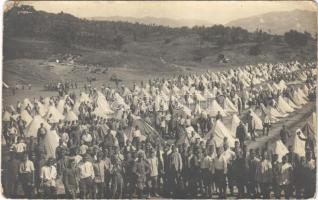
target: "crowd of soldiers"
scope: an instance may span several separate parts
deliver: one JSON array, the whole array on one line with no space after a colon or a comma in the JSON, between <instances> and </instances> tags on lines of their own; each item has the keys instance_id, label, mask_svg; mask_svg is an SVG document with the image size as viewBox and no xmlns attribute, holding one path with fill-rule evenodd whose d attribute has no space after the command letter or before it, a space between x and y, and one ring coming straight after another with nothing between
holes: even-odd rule
<instances>
[{"instance_id":1,"label":"crowd of soldiers","mask_svg":"<svg viewBox=\"0 0 318 200\"><path fill-rule=\"evenodd\" d=\"M13 119L4 126L3 131L6 144L1 149L9 154L2 157L2 184L6 197L17 198L141 198L163 197L168 198L225 198L229 197L246 198L276 198L285 197L308 198L314 196L316 184L316 156L314 151L313 142L306 142L306 156L299 156L294 153L293 146L288 147L289 152L281 157L270 149L268 143L263 147L248 149L246 143L246 131L250 132L253 141L255 130L250 112L245 116L248 126L246 130L241 122L236 131L237 138L234 147L230 147L228 138L224 137L222 145L217 145L213 133L204 143L196 137L190 137L188 142L179 142L181 137L180 129L192 126L194 129L193 134L198 133L203 137L210 131L217 120L223 120L220 113L214 117L199 114L197 118L186 117L179 115L174 115L175 106L171 100L167 111L157 111L150 100L134 102L134 98L127 96L126 100L130 111L124 111L120 119L98 117L93 112L96 107L95 103L82 102L79 108L78 120L70 122L60 120L58 123L50 123L49 116L47 120L51 126L49 131L42 123L37 133L37 138L25 137L26 133L25 124L21 118ZM244 100L244 95L239 97L238 109L243 116L245 101L256 107L262 103L269 104L279 94L273 94L267 91L257 91L251 86L252 97ZM172 142L167 140L156 140L148 136L144 141L139 126L133 127L132 115L140 116L154 126L164 139L167 135L169 140L175 137ZM59 144L52 155L48 156L43 144L44 138L54 130L60 137ZM72 86L68 82L59 84L59 96L67 95ZM222 104L221 95L231 98L232 91L222 87L222 94L217 96L218 102ZM103 92L107 100L111 101L112 95L111 89L104 87ZM125 140L125 133L126 129L132 129L133 141ZM66 102L71 108L76 100L76 96L71 94ZM280 133L282 142L289 135L284 126ZM30 114L39 112L35 106L25 108ZM56 105L60 97L50 98L51 104ZM220 83L211 81L208 87L212 88ZM279 95L287 95L292 91L288 88ZM161 85L160 81L150 81L150 85ZM232 82L240 88L240 82L234 78ZM285 73L286 81L290 81L294 79ZM88 88L92 96L96 95L94 89ZM23 196L18 191L19 185L23 189ZM275 134L268 130L264 130L264 134ZM280 74L278 69L274 74ZM307 77L313 77L309 72ZM198 89L203 86L198 83ZM309 84L310 89L315 87ZM20 108L16 106L18 113Z\"/></svg>"}]
</instances>

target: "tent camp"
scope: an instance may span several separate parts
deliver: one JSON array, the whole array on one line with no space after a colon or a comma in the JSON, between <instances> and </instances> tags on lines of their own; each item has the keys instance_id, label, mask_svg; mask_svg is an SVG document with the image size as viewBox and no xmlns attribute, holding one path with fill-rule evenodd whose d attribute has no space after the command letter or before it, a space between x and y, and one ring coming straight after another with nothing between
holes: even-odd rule
<instances>
[{"instance_id":1,"label":"tent camp","mask_svg":"<svg viewBox=\"0 0 318 200\"><path fill-rule=\"evenodd\" d=\"M5 111L2 116L2 121L5 122L10 122L11 114L7 111Z\"/></svg>"},{"instance_id":2,"label":"tent camp","mask_svg":"<svg viewBox=\"0 0 318 200\"><path fill-rule=\"evenodd\" d=\"M277 106L279 110L283 113L287 113L295 111L294 110L284 99L283 97L279 96L278 100L278 104Z\"/></svg>"},{"instance_id":3,"label":"tent camp","mask_svg":"<svg viewBox=\"0 0 318 200\"><path fill-rule=\"evenodd\" d=\"M38 101L36 101L35 104L35 106L37 106L39 113L43 118L46 114L48 110L47 111L48 107L47 107L40 102Z\"/></svg>"},{"instance_id":4,"label":"tent camp","mask_svg":"<svg viewBox=\"0 0 318 200\"><path fill-rule=\"evenodd\" d=\"M224 111L227 113L237 113L238 111L237 107L226 97L224 101Z\"/></svg>"},{"instance_id":5,"label":"tent camp","mask_svg":"<svg viewBox=\"0 0 318 200\"><path fill-rule=\"evenodd\" d=\"M27 126L31 123L33 119L31 115L25 110L23 110L20 115L22 120L26 122L26 126Z\"/></svg>"},{"instance_id":6,"label":"tent camp","mask_svg":"<svg viewBox=\"0 0 318 200\"><path fill-rule=\"evenodd\" d=\"M45 149L45 153L46 159L51 158L49 157L55 158L55 156L56 148L57 148L59 144L59 140L60 138L57 133L56 130L48 130L48 132L45 136L43 140L44 147Z\"/></svg>"},{"instance_id":7,"label":"tent camp","mask_svg":"<svg viewBox=\"0 0 318 200\"><path fill-rule=\"evenodd\" d=\"M102 117L104 118L108 118L109 116L110 115L114 113L111 109L109 104L105 97L102 93L98 91L97 93L96 106L97 106L93 112L96 116Z\"/></svg>"},{"instance_id":8,"label":"tent camp","mask_svg":"<svg viewBox=\"0 0 318 200\"><path fill-rule=\"evenodd\" d=\"M220 113L223 117L226 116L226 113L222 107L218 104L216 100L213 100L211 104L209 106L207 110L207 113L211 115L209 116L215 117L218 113L219 111Z\"/></svg>"},{"instance_id":9,"label":"tent camp","mask_svg":"<svg viewBox=\"0 0 318 200\"><path fill-rule=\"evenodd\" d=\"M63 114L59 112L55 106L51 105L50 107L49 105L48 111L45 117L48 119L49 117L50 119L50 123L57 123L61 120L65 120L63 119L65 118Z\"/></svg>"},{"instance_id":10,"label":"tent camp","mask_svg":"<svg viewBox=\"0 0 318 200\"><path fill-rule=\"evenodd\" d=\"M316 135L315 128L314 130L312 126L309 122L305 122L307 123L303 126L301 130L303 134L307 137L310 137L314 139L315 141L317 136Z\"/></svg>"},{"instance_id":11,"label":"tent camp","mask_svg":"<svg viewBox=\"0 0 318 200\"><path fill-rule=\"evenodd\" d=\"M288 116L288 114L283 114L281 113L276 109L271 106L268 106L266 112L271 118L271 120L275 121L275 119L282 118Z\"/></svg>"},{"instance_id":12,"label":"tent camp","mask_svg":"<svg viewBox=\"0 0 318 200\"><path fill-rule=\"evenodd\" d=\"M296 92L295 92L292 98L293 102L297 105L303 105L307 103L307 101L300 95Z\"/></svg>"},{"instance_id":13,"label":"tent camp","mask_svg":"<svg viewBox=\"0 0 318 200\"><path fill-rule=\"evenodd\" d=\"M270 143L269 148L273 153L273 154L277 154L278 156L278 161L280 162L282 161L282 157L286 155L286 154L290 152L288 150L287 148L282 142L281 140L277 140L276 142Z\"/></svg>"},{"instance_id":14,"label":"tent camp","mask_svg":"<svg viewBox=\"0 0 318 200\"><path fill-rule=\"evenodd\" d=\"M292 107L294 109L298 109L302 107L298 105L297 105L290 99L286 97L286 98L283 99L291 106L289 107Z\"/></svg>"},{"instance_id":15,"label":"tent camp","mask_svg":"<svg viewBox=\"0 0 318 200\"><path fill-rule=\"evenodd\" d=\"M39 128L40 128L40 125L42 122L47 131L51 130L50 129L50 125L39 115L35 115L33 119L29 125L26 130L26 137L32 137L30 136L37 137L37 133Z\"/></svg>"},{"instance_id":16,"label":"tent camp","mask_svg":"<svg viewBox=\"0 0 318 200\"><path fill-rule=\"evenodd\" d=\"M216 139L216 144L218 147L223 145L223 141L224 137L227 137L228 139L229 145L230 147L234 147L235 142L235 138L233 137L231 133L225 126L220 119L215 122L215 124L211 131L208 132L204 138L206 140L210 138L211 138L212 133L214 136L215 141Z\"/></svg>"},{"instance_id":17,"label":"tent camp","mask_svg":"<svg viewBox=\"0 0 318 200\"><path fill-rule=\"evenodd\" d=\"M28 98L25 98L22 103L21 105L21 109L25 109L28 105L32 108L31 109L33 108L33 104L31 102Z\"/></svg>"},{"instance_id":18,"label":"tent camp","mask_svg":"<svg viewBox=\"0 0 318 200\"><path fill-rule=\"evenodd\" d=\"M144 139L149 138L152 143L155 143L159 141L160 143L164 143L164 141L163 139L157 131L149 124L144 120L139 117L135 116L134 117L131 129L129 131L126 135L127 135L127 139L128 141L132 141L133 139L133 132L135 127L138 126L141 133Z\"/></svg>"}]
</instances>

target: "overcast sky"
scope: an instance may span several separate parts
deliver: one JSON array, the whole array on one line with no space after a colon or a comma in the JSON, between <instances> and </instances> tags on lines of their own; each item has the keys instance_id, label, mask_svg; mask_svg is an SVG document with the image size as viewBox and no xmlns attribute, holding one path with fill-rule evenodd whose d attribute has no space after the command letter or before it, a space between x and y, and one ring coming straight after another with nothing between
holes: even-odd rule
<instances>
[{"instance_id":1,"label":"overcast sky","mask_svg":"<svg viewBox=\"0 0 318 200\"><path fill-rule=\"evenodd\" d=\"M308 10L315 10L315 4L308 1L283 1L279 2L267 1L213 1L215 2L201 1L197 2L189 1L177 2L179 1L147 1L149 2L135 1L131 2L127 1L80 1L76 2L64 1L38 1L36 2L28 2L24 4L31 4L38 10L43 10L49 12L57 13L62 11L82 18L99 17L119 16L130 17L143 17L147 16L156 17L162 17L174 19L197 19L206 20L212 23L224 24L232 20L251 16L273 11L285 11L297 9Z\"/></svg>"}]
</instances>

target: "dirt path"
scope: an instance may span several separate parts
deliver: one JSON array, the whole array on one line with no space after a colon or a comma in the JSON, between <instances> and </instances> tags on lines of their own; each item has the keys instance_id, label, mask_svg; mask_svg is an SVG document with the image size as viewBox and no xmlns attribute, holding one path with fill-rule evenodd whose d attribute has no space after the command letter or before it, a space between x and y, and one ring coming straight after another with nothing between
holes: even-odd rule
<instances>
[{"instance_id":1,"label":"dirt path","mask_svg":"<svg viewBox=\"0 0 318 200\"><path fill-rule=\"evenodd\" d=\"M272 124L272 128L270 129L269 136L259 137L261 138L256 138L255 142L251 141L247 141L247 145L248 149L254 148L252 149L263 147L267 141L272 142L273 142L280 138L279 133L281 128L284 123L288 129L293 136L298 128L302 128L305 123L306 123L306 119L309 117L313 110L315 110L315 102L309 102L300 109L297 110L285 118L282 118L278 123Z\"/></svg>"}]
</instances>

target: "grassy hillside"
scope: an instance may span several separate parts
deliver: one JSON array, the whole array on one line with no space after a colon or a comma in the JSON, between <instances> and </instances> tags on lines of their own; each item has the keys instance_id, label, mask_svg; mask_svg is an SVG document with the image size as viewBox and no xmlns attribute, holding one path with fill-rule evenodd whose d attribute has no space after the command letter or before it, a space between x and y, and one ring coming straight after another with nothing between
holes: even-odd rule
<instances>
[{"instance_id":1,"label":"grassy hillside","mask_svg":"<svg viewBox=\"0 0 318 200\"><path fill-rule=\"evenodd\" d=\"M94 77L101 82L107 80L114 72L126 81L130 82L155 76L165 76L179 73L198 72L208 69L212 70L252 64L263 62L279 62L293 60L304 61L316 59L316 41L310 38L305 46L292 48L284 41L284 36L271 35L267 33L250 33L243 29L235 27L225 27L220 25L211 27L175 28L160 26L135 24L123 22L95 21L84 20L64 13L54 14L34 10L28 7L26 8L15 8L5 13L4 20L4 79L12 85L16 82L40 84L50 80L76 79L82 81L89 77ZM51 61L60 60L66 55L77 55L72 65L58 65ZM109 70L105 72L92 73L90 69L97 66ZM221 53L230 60L227 64L219 62L218 58ZM252 56L251 49L257 47L258 52ZM72 68L77 65L76 71Z\"/></svg>"}]
</instances>

